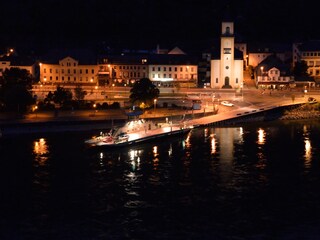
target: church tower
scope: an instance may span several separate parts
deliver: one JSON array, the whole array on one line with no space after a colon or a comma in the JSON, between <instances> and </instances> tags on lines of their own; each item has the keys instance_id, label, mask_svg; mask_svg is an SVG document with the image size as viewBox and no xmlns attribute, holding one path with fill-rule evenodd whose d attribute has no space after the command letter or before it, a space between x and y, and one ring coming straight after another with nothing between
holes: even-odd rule
<instances>
[{"instance_id":1,"label":"church tower","mask_svg":"<svg viewBox=\"0 0 320 240\"><path fill-rule=\"evenodd\" d=\"M230 80L233 75L234 63L234 27L233 22L222 22L222 29L220 53L221 59L220 69L221 73L221 80L224 82L222 88L232 88L230 84Z\"/></svg>"},{"instance_id":2,"label":"church tower","mask_svg":"<svg viewBox=\"0 0 320 240\"><path fill-rule=\"evenodd\" d=\"M234 23L229 19L222 21L221 29L220 46L220 51L212 55L211 64L211 88L222 89L238 89L242 87L243 79L243 56L241 52L234 47L235 43L234 27Z\"/></svg>"}]
</instances>

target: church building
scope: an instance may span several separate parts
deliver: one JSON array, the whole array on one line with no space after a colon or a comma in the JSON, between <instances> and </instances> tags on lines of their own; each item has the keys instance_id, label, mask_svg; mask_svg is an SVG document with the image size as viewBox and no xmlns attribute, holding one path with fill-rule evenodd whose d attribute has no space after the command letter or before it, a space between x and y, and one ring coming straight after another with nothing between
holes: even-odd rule
<instances>
[{"instance_id":1,"label":"church building","mask_svg":"<svg viewBox=\"0 0 320 240\"><path fill-rule=\"evenodd\" d=\"M220 89L233 89L240 90L243 86L243 53L235 48L234 25L233 21L222 21L222 29L220 41L220 51L218 51L212 55L211 64L211 88Z\"/></svg>"}]
</instances>

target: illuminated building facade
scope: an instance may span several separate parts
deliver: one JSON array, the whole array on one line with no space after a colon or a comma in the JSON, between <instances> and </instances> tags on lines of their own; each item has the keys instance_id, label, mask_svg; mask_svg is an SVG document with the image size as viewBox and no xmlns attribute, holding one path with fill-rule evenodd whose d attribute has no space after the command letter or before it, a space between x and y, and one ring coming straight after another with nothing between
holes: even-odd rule
<instances>
[{"instance_id":1,"label":"illuminated building facade","mask_svg":"<svg viewBox=\"0 0 320 240\"><path fill-rule=\"evenodd\" d=\"M256 74L255 82L257 87L261 89L284 89L290 87L294 87L294 77L291 73L290 69L291 65L284 62L274 54L275 55L271 55L261 62L256 68Z\"/></svg>"},{"instance_id":2,"label":"illuminated building facade","mask_svg":"<svg viewBox=\"0 0 320 240\"><path fill-rule=\"evenodd\" d=\"M235 49L234 36L234 23L231 21L223 21L222 24L222 29L220 41L220 51L213 53L211 64L211 88L222 89L242 89L243 85L243 53L236 48Z\"/></svg>"},{"instance_id":3,"label":"illuminated building facade","mask_svg":"<svg viewBox=\"0 0 320 240\"><path fill-rule=\"evenodd\" d=\"M159 87L197 87L198 79L198 65L197 60L189 56L182 54L156 54L149 57L149 78L153 83Z\"/></svg>"},{"instance_id":4,"label":"illuminated building facade","mask_svg":"<svg viewBox=\"0 0 320 240\"><path fill-rule=\"evenodd\" d=\"M79 85L98 85L98 71L99 67L97 64L96 60L92 54L91 55L86 52L77 51L75 52L63 52L53 51L47 56L42 59L39 64L39 79L41 84L48 85L58 85L62 86Z\"/></svg>"},{"instance_id":5,"label":"illuminated building facade","mask_svg":"<svg viewBox=\"0 0 320 240\"><path fill-rule=\"evenodd\" d=\"M148 58L144 55L140 55L121 54L117 55L113 55L107 56L102 57L99 61L99 69L98 73L99 85L103 86L128 86L138 80L142 78L148 77Z\"/></svg>"}]
</instances>

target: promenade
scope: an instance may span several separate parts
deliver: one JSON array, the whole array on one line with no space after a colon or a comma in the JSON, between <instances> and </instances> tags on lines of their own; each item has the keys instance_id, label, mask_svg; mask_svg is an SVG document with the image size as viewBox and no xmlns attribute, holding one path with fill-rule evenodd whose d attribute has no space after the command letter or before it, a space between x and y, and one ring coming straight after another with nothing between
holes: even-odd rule
<instances>
[{"instance_id":1,"label":"promenade","mask_svg":"<svg viewBox=\"0 0 320 240\"><path fill-rule=\"evenodd\" d=\"M53 132L78 131L90 131L107 129L115 125L124 123L128 117L123 109L106 110L66 111L59 111L58 116L52 112L39 112L26 115L22 118L18 119L8 119L0 118L0 128L2 136L8 135L30 133ZM280 107L296 104L300 104L305 102L305 98L302 97L294 100L288 97L278 96L268 97L268 99L259 98L255 97L249 101L253 96L249 96L243 99L233 99L234 106L230 107L222 105L218 103L214 105L203 106L201 110L188 110L164 108L150 109L140 116L140 118L149 119L153 119L160 122L168 120L175 122L183 120L187 120L191 124L197 127L210 125L232 119L245 117ZM214 112L215 107L219 112Z\"/></svg>"}]
</instances>

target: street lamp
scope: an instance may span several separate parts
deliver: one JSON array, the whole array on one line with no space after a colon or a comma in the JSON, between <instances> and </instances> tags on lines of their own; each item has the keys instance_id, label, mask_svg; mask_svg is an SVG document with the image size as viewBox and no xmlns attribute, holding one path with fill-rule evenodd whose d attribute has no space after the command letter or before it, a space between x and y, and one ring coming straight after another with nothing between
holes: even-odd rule
<instances>
[{"instance_id":1,"label":"street lamp","mask_svg":"<svg viewBox=\"0 0 320 240\"><path fill-rule=\"evenodd\" d=\"M156 108L157 99L154 99L154 110L155 112Z\"/></svg>"},{"instance_id":2,"label":"street lamp","mask_svg":"<svg viewBox=\"0 0 320 240\"><path fill-rule=\"evenodd\" d=\"M94 102L93 107L94 111L93 116L95 116L96 108L96 104Z\"/></svg>"}]
</instances>

